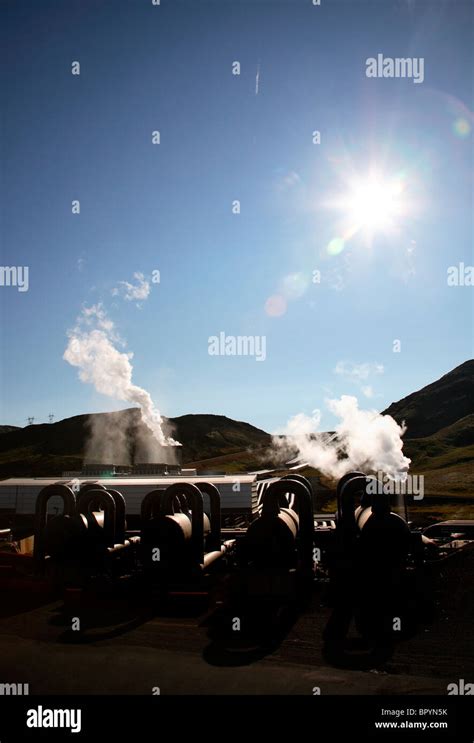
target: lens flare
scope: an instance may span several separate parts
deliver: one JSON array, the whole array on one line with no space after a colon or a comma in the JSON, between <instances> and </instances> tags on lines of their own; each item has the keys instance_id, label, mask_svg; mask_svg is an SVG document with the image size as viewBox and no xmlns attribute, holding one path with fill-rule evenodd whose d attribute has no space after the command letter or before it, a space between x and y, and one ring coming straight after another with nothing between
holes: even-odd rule
<instances>
[{"instance_id":1,"label":"lens flare","mask_svg":"<svg viewBox=\"0 0 474 743\"><path fill-rule=\"evenodd\" d=\"M285 314L287 307L287 303L284 297L280 295L271 295L267 300L265 304L265 311L268 316L273 317L279 317Z\"/></svg>"},{"instance_id":2,"label":"lens flare","mask_svg":"<svg viewBox=\"0 0 474 743\"><path fill-rule=\"evenodd\" d=\"M284 277L281 288L281 292L284 297L291 300L300 298L305 292L308 286L308 278L303 273L299 272L290 274Z\"/></svg>"},{"instance_id":3,"label":"lens flare","mask_svg":"<svg viewBox=\"0 0 474 743\"><path fill-rule=\"evenodd\" d=\"M345 240L341 238L333 238L329 243L327 247L327 254L334 256L340 254L344 250L345 244Z\"/></svg>"},{"instance_id":4,"label":"lens flare","mask_svg":"<svg viewBox=\"0 0 474 743\"><path fill-rule=\"evenodd\" d=\"M471 127L467 119L463 117L460 117L454 122L453 127L454 133L460 138L467 138L471 131Z\"/></svg>"}]
</instances>

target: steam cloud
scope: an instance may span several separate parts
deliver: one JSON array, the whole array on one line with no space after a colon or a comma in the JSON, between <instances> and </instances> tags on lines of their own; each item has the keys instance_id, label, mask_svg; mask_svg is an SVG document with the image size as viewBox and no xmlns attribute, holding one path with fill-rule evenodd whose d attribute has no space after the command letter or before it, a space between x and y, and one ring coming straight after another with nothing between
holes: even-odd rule
<instances>
[{"instance_id":1,"label":"steam cloud","mask_svg":"<svg viewBox=\"0 0 474 743\"><path fill-rule=\"evenodd\" d=\"M125 465L131 464L129 428L128 423L120 413L111 413L104 415L89 416L86 424L89 435L85 445L84 458L85 463L107 463Z\"/></svg>"},{"instance_id":2,"label":"steam cloud","mask_svg":"<svg viewBox=\"0 0 474 743\"><path fill-rule=\"evenodd\" d=\"M166 435L163 429L164 422L149 393L144 389L132 383L132 363L133 353L120 352L116 346L124 344L116 333L113 323L108 317L101 303L84 308L75 325L68 333L69 342L62 358L72 365L79 368L79 377L83 382L93 384L98 393L139 405L142 420L152 434L156 447L179 446L180 444ZM124 456L127 432L118 425L115 431L112 422L105 428L98 422L92 430L92 447L98 446L101 440L102 453L96 449L96 458L106 456L111 463L118 460L111 455L117 456L117 449ZM151 461L143 453L143 461Z\"/></svg>"},{"instance_id":3,"label":"steam cloud","mask_svg":"<svg viewBox=\"0 0 474 743\"><path fill-rule=\"evenodd\" d=\"M334 436L318 433L321 415L317 410L310 416L300 413L289 420L285 432L288 438L273 437L274 447L279 455L288 457L295 456L295 448L298 456L327 476L338 479L351 470L358 469L376 472L384 471L391 478L403 481L406 477L411 460L402 454L403 442L401 437L405 430L390 415L383 415L374 410L360 410L356 397L344 395L339 399L326 400L327 408L341 420L336 427Z\"/></svg>"}]
</instances>

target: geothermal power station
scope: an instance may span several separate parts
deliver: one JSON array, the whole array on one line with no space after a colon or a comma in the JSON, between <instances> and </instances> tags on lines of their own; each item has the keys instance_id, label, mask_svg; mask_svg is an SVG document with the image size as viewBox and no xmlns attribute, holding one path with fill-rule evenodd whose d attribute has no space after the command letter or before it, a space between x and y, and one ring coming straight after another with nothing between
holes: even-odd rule
<instances>
[{"instance_id":1,"label":"geothermal power station","mask_svg":"<svg viewBox=\"0 0 474 743\"><path fill-rule=\"evenodd\" d=\"M347 473L337 482L337 512L318 514L318 484L294 472L204 476L178 465L149 464L126 467L88 464L82 472L65 473L64 478L12 478L0 482L0 502L4 528L0 532L0 590L7 592L10 602L26 594L33 594L37 602L63 601L63 612L80 616L81 608L117 601L128 607L147 606L152 614L180 617L184 606L202 605L221 653L240 653L244 637L245 651L277 647L296 617L309 611L315 592L319 592L331 612L321 637L328 661L337 665L348 655L346 639L352 625L365 648L357 660L368 667L389 657L397 641L416 632L425 619L433 575L456 557L469 551L474 541L474 521L449 521L429 526L424 531L411 528L405 502L391 504L389 496L379 494L373 477L357 471ZM236 646L235 618L238 618L239 639Z\"/></svg>"}]
</instances>

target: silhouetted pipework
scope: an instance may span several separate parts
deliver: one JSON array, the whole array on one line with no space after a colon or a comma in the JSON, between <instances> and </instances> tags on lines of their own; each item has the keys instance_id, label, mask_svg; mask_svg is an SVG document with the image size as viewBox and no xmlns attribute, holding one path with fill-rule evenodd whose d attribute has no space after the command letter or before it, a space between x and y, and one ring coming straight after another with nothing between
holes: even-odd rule
<instances>
[{"instance_id":1,"label":"silhouetted pipework","mask_svg":"<svg viewBox=\"0 0 474 743\"><path fill-rule=\"evenodd\" d=\"M303 478L297 478L283 478L271 484L263 495L261 512L259 517L250 525L240 547L240 555L243 581L254 595L278 594L297 590L297 582L302 578L313 579L313 545L314 527L311 488Z\"/></svg>"},{"instance_id":2,"label":"silhouetted pipework","mask_svg":"<svg viewBox=\"0 0 474 743\"><path fill-rule=\"evenodd\" d=\"M406 521L391 510L390 499L375 478L367 476L360 472L349 472L340 480L337 487L337 524L335 533L327 544L332 600L334 611L325 631L325 640L333 646L335 642L340 649L353 617L359 631L383 647L388 647L392 638L392 629L400 624L404 609L406 589L405 575L411 542L410 532Z\"/></svg>"},{"instance_id":3,"label":"silhouetted pipework","mask_svg":"<svg viewBox=\"0 0 474 743\"><path fill-rule=\"evenodd\" d=\"M77 501L77 509L78 513L77 518L78 523L82 523L89 532L93 530L93 538L97 545L105 547L113 547L116 542L116 506L115 499L109 491L100 489L91 489L80 494Z\"/></svg>"},{"instance_id":4,"label":"silhouetted pipework","mask_svg":"<svg viewBox=\"0 0 474 743\"><path fill-rule=\"evenodd\" d=\"M64 485L56 485L48 486L41 491L38 497L36 507L35 542L34 555L39 570L51 565L57 577L70 582L83 581L94 574L104 573L113 574L128 569L131 565L132 551L137 540L126 538L125 503L122 494L115 490L106 490L101 484L87 483L81 489L77 497L69 487ZM64 503L63 513L47 519L47 504L53 496L60 496Z\"/></svg>"},{"instance_id":5,"label":"silhouetted pipework","mask_svg":"<svg viewBox=\"0 0 474 743\"><path fill-rule=\"evenodd\" d=\"M218 488L210 482L203 482L198 485L200 492L209 498L210 510L210 524L206 539L206 551L221 550L221 509L220 494Z\"/></svg>"},{"instance_id":6,"label":"silhouetted pipework","mask_svg":"<svg viewBox=\"0 0 474 743\"><path fill-rule=\"evenodd\" d=\"M141 522L143 526L149 520L157 518L160 512L160 501L161 497L165 491L165 488L157 488L147 493L141 504Z\"/></svg>"},{"instance_id":7,"label":"silhouetted pipework","mask_svg":"<svg viewBox=\"0 0 474 743\"><path fill-rule=\"evenodd\" d=\"M337 521L337 529L342 538L344 547L349 550L356 549L359 559L366 558L370 560L370 571L383 570L390 565L398 565L402 566L407 557L410 541L410 534L407 522L397 514L391 511L390 498L375 478L358 472L350 472L339 481L337 489L338 512Z\"/></svg>"},{"instance_id":8,"label":"silhouetted pipework","mask_svg":"<svg viewBox=\"0 0 474 743\"><path fill-rule=\"evenodd\" d=\"M76 512L76 497L74 492L67 485L59 484L56 484L44 487L38 495L36 502L35 519L35 523L34 558L38 568L45 557L45 532L47 521L47 508L49 500L53 497L60 497L63 502L63 514L60 518L66 529L69 525L67 519L72 520Z\"/></svg>"},{"instance_id":9,"label":"silhouetted pipework","mask_svg":"<svg viewBox=\"0 0 474 743\"><path fill-rule=\"evenodd\" d=\"M97 483L88 483L81 487L77 502L77 509L79 513L93 513L99 510L103 510L107 520L107 525L108 537L111 542L108 546L114 546L114 544L121 544L125 542L126 532L127 527L126 520L126 506L124 497L120 492L114 489L105 489L105 487ZM101 494L105 492L113 499L113 506L109 497L101 498ZM93 496L89 495L92 491Z\"/></svg>"},{"instance_id":10,"label":"silhouetted pipework","mask_svg":"<svg viewBox=\"0 0 474 743\"><path fill-rule=\"evenodd\" d=\"M155 490L147 495L142 504L141 554L145 569L153 574L155 579L170 582L178 578L183 579L198 578L226 553L226 545L221 545L220 520L220 497L218 489L210 483L205 482L197 486L190 483L176 483L163 490ZM210 505L210 517L204 512L203 493L209 497Z\"/></svg>"}]
</instances>

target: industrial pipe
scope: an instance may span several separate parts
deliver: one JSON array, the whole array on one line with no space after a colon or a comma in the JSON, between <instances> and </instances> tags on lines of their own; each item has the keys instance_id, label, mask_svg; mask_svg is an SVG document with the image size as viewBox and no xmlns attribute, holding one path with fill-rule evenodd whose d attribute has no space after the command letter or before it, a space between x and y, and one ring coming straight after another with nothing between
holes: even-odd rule
<instances>
[{"instance_id":1,"label":"industrial pipe","mask_svg":"<svg viewBox=\"0 0 474 743\"><path fill-rule=\"evenodd\" d=\"M44 532L46 524L47 506L50 498L58 496L63 500L63 517L71 519L75 515L76 509L76 498L74 493L70 487L66 485L57 483L43 488L38 495L36 502L35 517L34 561L39 562L45 558L44 543Z\"/></svg>"},{"instance_id":2,"label":"industrial pipe","mask_svg":"<svg viewBox=\"0 0 474 743\"><path fill-rule=\"evenodd\" d=\"M106 490L98 489L90 489L79 494L77 505L77 514L86 516L91 513L90 506L98 506L104 511L103 522L103 540L105 545L113 547L116 542L116 501L113 495ZM97 522L101 526L99 520L95 517Z\"/></svg>"},{"instance_id":3,"label":"industrial pipe","mask_svg":"<svg viewBox=\"0 0 474 743\"><path fill-rule=\"evenodd\" d=\"M299 481L288 479L273 482L266 491L263 497L261 514L248 528L245 541L245 547L248 557L258 565L271 565L279 567L290 566L297 550L303 567L312 570L313 538L314 527L311 494L306 485ZM295 509L281 506L282 496L288 505L285 495L289 493L294 495Z\"/></svg>"},{"instance_id":4,"label":"industrial pipe","mask_svg":"<svg viewBox=\"0 0 474 743\"><path fill-rule=\"evenodd\" d=\"M85 482L80 486L79 493L83 493L88 491L91 490L98 490L96 489L106 490L106 488L102 483L98 482L86 481L88 482Z\"/></svg>"},{"instance_id":5,"label":"industrial pipe","mask_svg":"<svg viewBox=\"0 0 474 743\"><path fill-rule=\"evenodd\" d=\"M304 485L308 490L312 499L313 490L310 481L305 477L301 475L297 474L288 474L280 478L281 481L290 480L294 481L299 482ZM290 508L294 507L295 496L291 493L291 498L288 504Z\"/></svg>"},{"instance_id":6,"label":"industrial pipe","mask_svg":"<svg viewBox=\"0 0 474 743\"><path fill-rule=\"evenodd\" d=\"M204 494L208 495L210 504L210 530L207 541L210 552L211 550L221 550L221 509L220 494L218 488L213 484L209 482L200 482L198 485L199 490Z\"/></svg>"},{"instance_id":7,"label":"industrial pipe","mask_svg":"<svg viewBox=\"0 0 474 743\"><path fill-rule=\"evenodd\" d=\"M203 499L202 494L198 487L190 483L174 483L168 487L163 495L161 502L160 511L161 515L168 517L168 521L173 521L182 531L185 538L189 534L191 551L191 559L201 566L203 563L204 543L203 508ZM189 518L183 514L175 514L174 509L174 500L176 495L185 495L191 508L191 534L182 518L187 519L189 524Z\"/></svg>"},{"instance_id":8,"label":"industrial pipe","mask_svg":"<svg viewBox=\"0 0 474 743\"><path fill-rule=\"evenodd\" d=\"M118 491L114 489L107 489L107 492L113 497L115 504L115 544L121 544L125 543L127 525L126 520L126 504L124 496Z\"/></svg>"},{"instance_id":9,"label":"industrial pipe","mask_svg":"<svg viewBox=\"0 0 474 743\"><path fill-rule=\"evenodd\" d=\"M343 529L346 533L355 531L356 524L354 515L356 498L357 496L361 501L367 494L366 489L369 479L362 472L350 472L343 476L338 483L336 491L337 503L337 519L339 527Z\"/></svg>"},{"instance_id":10,"label":"industrial pipe","mask_svg":"<svg viewBox=\"0 0 474 743\"><path fill-rule=\"evenodd\" d=\"M149 492L144 498L141 505L141 520L142 526L146 521L159 516L160 510L161 497L165 491L164 487L163 488L155 489Z\"/></svg>"}]
</instances>

